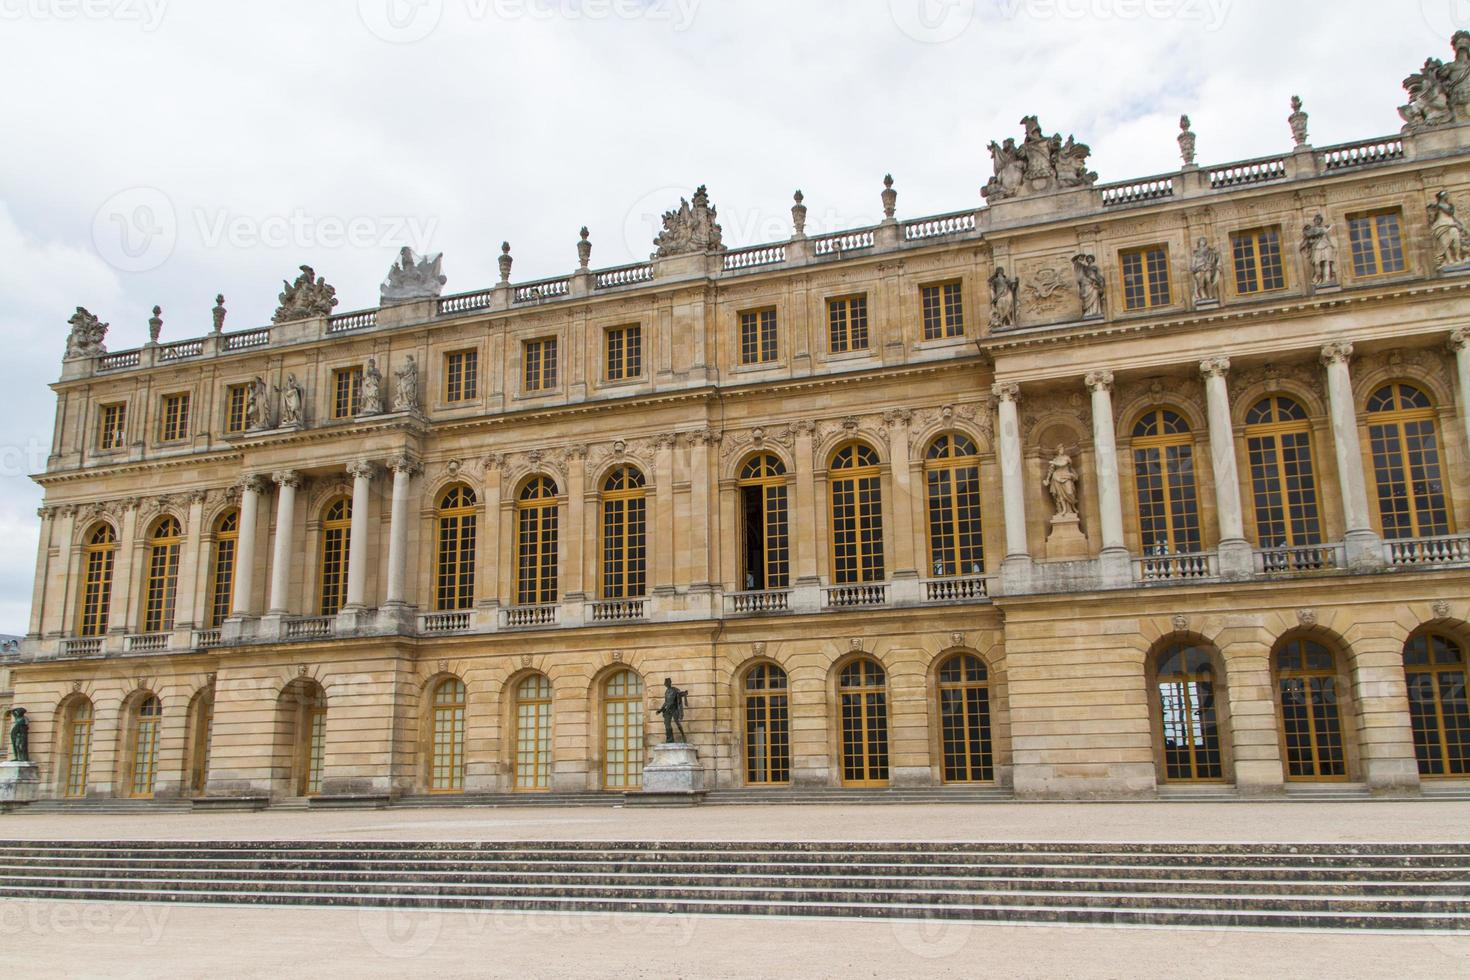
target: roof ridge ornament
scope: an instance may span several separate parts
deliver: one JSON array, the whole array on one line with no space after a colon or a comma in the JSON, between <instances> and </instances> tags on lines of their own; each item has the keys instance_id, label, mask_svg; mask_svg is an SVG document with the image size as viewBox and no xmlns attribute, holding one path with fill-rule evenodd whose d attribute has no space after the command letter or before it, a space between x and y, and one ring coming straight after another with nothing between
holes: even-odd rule
<instances>
[{"instance_id":1,"label":"roof ridge ornament","mask_svg":"<svg viewBox=\"0 0 1470 980\"><path fill-rule=\"evenodd\" d=\"M662 215L663 229L654 241L656 248L655 259L693 253L724 252L721 227L717 222L717 209L711 205L706 185L699 185L691 200L681 198L679 209L666 212Z\"/></svg>"},{"instance_id":2,"label":"roof ridge ornament","mask_svg":"<svg viewBox=\"0 0 1470 980\"><path fill-rule=\"evenodd\" d=\"M278 297L280 304L272 318L274 324L329 315L338 302L335 288L326 283L325 278L317 276L311 266L303 264L299 267L300 273L294 282L283 282L284 288Z\"/></svg>"},{"instance_id":3,"label":"roof ridge ornament","mask_svg":"<svg viewBox=\"0 0 1470 980\"><path fill-rule=\"evenodd\" d=\"M1059 134L1044 135L1036 115L1029 115L1020 120L1026 134L1019 146L1013 138L1007 138L1003 144L989 143L995 173L982 191L982 195L990 203L1033 194L1040 194L1093 186L1099 175L1086 169L1086 162L1091 153L1089 145L1077 142L1071 134L1063 141Z\"/></svg>"},{"instance_id":4,"label":"roof ridge ornament","mask_svg":"<svg viewBox=\"0 0 1470 980\"><path fill-rule=\"evenodd\" d=\"M399 258L390 268L380 288L381 303L392 304L438 298L448 278L442 272L443 252L420 257L408 246L403 246L400 251Z\"/></svg>"}]
</instances>

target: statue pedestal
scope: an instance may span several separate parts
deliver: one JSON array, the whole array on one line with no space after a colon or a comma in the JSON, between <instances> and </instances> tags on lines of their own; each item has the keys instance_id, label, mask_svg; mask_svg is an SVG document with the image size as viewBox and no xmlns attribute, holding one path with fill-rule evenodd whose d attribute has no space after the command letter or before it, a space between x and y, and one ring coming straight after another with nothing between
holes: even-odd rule
<instances>
[{"instance_id":1,"label":"statue pedestal","mask_svg":"<svg viewBox=\"0 0 1470 980\"><path fill-rule=\"evenodd\" d=\"M1086 536L1081 532L1079 519L1076 514L1062 516L1054 516L1050 523L1051 529L1046 541L1046 560L1071 560L1089 557L1089 549Z\"/></svg>"},{"instance_id":2,"label":"statue pedestal","mask_svg":"<svg viewBox=\"0 0 1470 980\"><path fill-rule=\"evenodd\" d=\"M704 775L695 747L687 743L665 742L653 747L649 760L643 768L641 793L637 794L641 803L662 803L674 805L692 805L704 794ZM629 800L633 801L634 794L629 794Z\"/></svg>"},{"instance_id":3,"label":"statue pedestal","mask_svg":"<svg viewBox=\"0 0 1470 980\"><path fill-rule=\"evenodd\" d=\"M28 803L36 800L39 794L40 782L37 764L30 762L8 762L0 763L0 805L15 803Z\"/></svg>"}]
</instances>

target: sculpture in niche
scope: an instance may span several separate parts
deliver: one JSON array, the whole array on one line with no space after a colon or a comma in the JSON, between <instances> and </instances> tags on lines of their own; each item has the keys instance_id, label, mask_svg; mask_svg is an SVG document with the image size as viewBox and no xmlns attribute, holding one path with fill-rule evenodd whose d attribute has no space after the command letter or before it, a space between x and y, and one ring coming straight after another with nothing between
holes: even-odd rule
<instances>
[{"instance_id":1,"label":"sculpture in niche","mask_svg":"<svg viewBox=\"0 0 1470 980\"><path fill-rule=\"evenodd\" d=\"M383 413L383 403L381 390L382 382L382 375L376 365L375 359L369 358L363 373L360 390L359 415L375 415Z\"/></svg>"},{"instance_id":2,"label":"sculpture in niche","mask_svg":"<svg viewBox=\"0 0 1470 980\"><path fill-rule=\"evenodd\" d=\"M1072 260L1077 286L1083 309L1083 319L1099 318L1104 315L1105 281L1093 255L1079 252Z\"/></svg>"},{"instance_id":3,"label":"sculpture in niche","mask_svg":"<svg viewBox=\"0 0 1470 980\"><path fill-rule=\"evenodd\" d=\"M1337 271L1336 266L1337 248L1333 234L1334 225L1326 223L1323 215L1319 212L1311 222L1303 227L1301 251L1307 254L1311 265L1313 284L1317 286L1334 285L1337 281Z\"/></svg>"},{"instance_id":4,"label":"sculpture in niche","mask_svg":"<svg viewBox=\"0 0 1470 980\"><path fill-rule=\"evenodd\" d=\"M1026 134L1019 146L1009 137L1003 144L989 143L994 173L981 194L992 203L1027 193L1044 193L1093 185L1098 175L1085 169L1090 148L1069 136L1065 141L1057 134L1049 136L1043 133L1036 116L1030 115L1020 120Z\"/></svg>"},{"instance_id":5,"label":"sculpture in niche","mask_svg":"<svg viewBox=\"0 0 1470 980\"><path fill-rule=\"evenodd\" d=\"M1043 485L1052 498L1056 517L1060 519L1065 518L1075 518L1078 513L1078 475L1064 446L1058 446L1055 455L1049 462Z\"/></svg>"},{"instance_id":6,"label":"sculpture in niche","mask_svg":"<svg viewBox=\"0 0 1470 980\"><path fill-rule=\"evenodd\" d=\"M248 387L246 411L248 421L247 426L250 430L263 430L271 427L269 387L262 377L256 376Z\"/></svg>"},{"instance_id":7,"label":"sculpture in niche","mask_svg":"<svg viewBox=\"0 0 1470 980\"><path fill-rule=\"evenodd\" d=\"M218 333L222 332L226 317L227 311L224 305L225 299L223 294L217 294L216 299L216 303L212 310L213 332Z\"/></svg>"},{"instance_id":8,"label":"sculpture in niche","mask_svg":"<svg viewBox=\"0 0 1470 980\"><path fill-rule=\"evenodd\" d=\"M398 261L391 266L386 278L379 288L382 303L399 303L439 297L448 278L442 273L442 253L418 258L410 247L405 246L401 249Z\"/></svg>"},{"instance_id":9,"label":"sculpture in niche","mask_svg":"<svg viewBox=\"0 0 1470 980\"><path fill-rule=\"evenodd\" d=\"M338 302L335 288L327 284L323 277L318 277L310 265L302 265L298 276L294 282L285 282L283 291L279 295L279 305L272 319L273 324L308 318L328 315Z\"/></svg>"},{"instance_id":10,"label":"sculpture in niche","mask_svg":"<svg viewBox=\"0 0 1470 980\"><path fill-rule=\"evenodd\" d=\"M674 743L674 727L678 728L680 742L687 743L687 738L682 723L689 695L687 691L673 686L671 678L665 678L664 685L663 704L655 712L663 718L667 743Z\"/></svg>"},{"instance_id":11,"label":"sculpture in niche","mask_svg":"<svg viewBox=\"0 0 1470 980\"><path fill-rule=\"evenodd\" d=\"M1409 76L1402 83L1409 96L1409 102L1397 110L1405 123L1404 132L1410 132L1449 124L1470 119L1470 31L1455 32L1450 40L1455 57L1448 65L1436 58L1427 58L1420 71Z\"/></svg>"},{"instance_id":12,"label":"sculpture in niche","mask_svg":"<svg viewBox=\"0 0 1470 980\"><path fill-rule=\"evenodd\" d=\"M300 426L303 422L302 412L304 403L303 390L294 373L289 373L282 394L282 402L281 423L282 427L291 426Z\"/></svg>"},{"instance_id":13,"label":"sculpture in niche","mask_svg":"<svg viewBox=\"0 0 1470 980\"><path fill-rule=\"evenodd\" d=\"M1457 216L1456 209L1447 191L1440 191L1427 207L1429 223L1436 247L1436 267L1441 270L1464 266L1470 253L1470 233Z\"/></svg>"},{"instance_id":14,"label":"sculpture in niche","mask_svg":"<svg viewBox=\"0 0 1470 980\"><path fill-rule=\"evenodd\" d=\"M1181 115L1179 124L1181 132L1178 137L1178 141L1183 164L1187 167L1195 167L1196 159L1196 135L1191 129L1191 122L1188 115Z\"/></svg>"},{"instance_id":15,"label":"sculpture in niche","mask_svg":"<svg viewBox=\"0 0 1470 980\"><path fill-rule=\"evenodd\" d=\"M77 307L75 314L67 321L71 329L67 337L65 359L96 356L106 353L105 338L109 325L100 321L83 307Z\"/></svg>"},{"instance_id":16,"label":"sculpture in niche","mask_svg":"<svg viewBox=\"0 0 1470 980\"><path fill-rule=\"evenodd\" d=\"M1292 95L1291 102L1292 113L1288 116L1288 121L1293 137L1294 145L1298 147L1305 146L1309 139L1308 128L1309 114L1303 110L1303 100L1298 95Z\"/></svg>"},{"instance_id":17,"label":"sculpture in niche","mask_svg":"<svg viewBox=\"0 0 1470 980\"><path fill-rule=\"evenodd\" d=\"M1210 245L1206 238L1200 237L1191 256L1190 270L1193 278L1194 294L1194 301L1196 305L1219 302L1219 288L1221 259L1219 250Z\"/></svg>"},{"instance_id":18,"label":"sculpture in niche","mask_svg":"<svg viewBox=\"0 0 1470 980\"><path fill-rule=\"evenodd\" d=\"M400 412L415 412L419 411L418 386L418 369L413 355L407 355L404 363L395 373L395 387L394 410Z\"/></svg>"},{"instance_id":19,"label":"sculpture in niche","mask_svg":"<svg viewBox=\"0 0 1470 980\"><path fill-rule=\"evenodd\" d=\"M660 258L693 253L723 251L722 228L717 222L717 210L712 206L705 185L700 185L696 190L692 200L681 199L680 207L663 215L663 229L654 241L657 248L655 256Z\"/></svg>"},{"instance_id":20,"label":"sculpture in niche","mask_svg":"<svg viewBox=\"0 0 1470 980\"><path fill-rule=\"evenodd\" d=\"M997 266L988 281L991 295L990 326L994 329L1013 327L1016 323L1019 277L1007 277L1003 267Z\"/></svg>"}]
</instances>

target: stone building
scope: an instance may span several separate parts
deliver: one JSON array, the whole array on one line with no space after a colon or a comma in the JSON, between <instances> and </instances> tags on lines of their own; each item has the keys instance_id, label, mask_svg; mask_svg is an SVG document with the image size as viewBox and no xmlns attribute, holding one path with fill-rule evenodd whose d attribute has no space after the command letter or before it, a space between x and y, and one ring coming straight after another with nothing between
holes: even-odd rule
<instances>
[{"instance_id":1,"label":"stone building","mask_svg":"<svg viewBox=\"0 0 1470 980\"><path fill-rule=\"evenodd\" d=\"M513 285L507 244L496 287L444 296L438 259L403 253L375 310L334 314L335 291L309 267L285 289L271 327L224 332L222 303L208 337L107 353L104 323L78 309L59 383L31 623L12 673L13 701L30 709L32 750L49 797L381 797L436 793L636 791L647 748L662 737L652 695L666 677L690 692L689 733L712 787L993 785L1022 797L1142 797L1211 782L1243 794L1281 793L1300 781L1336 781L1378 792L1419 792L1467 775L1470 758L1464 655L1470 640L1470 406L1470 238L1455 211L1470 202L1470 35L1456 36L1454 61L1413 77L1401 135L1315 149L1298 102L1289 122L1295 147L1274 157L1197 167L1187 119L1179 172L1107 185L1087 170L1088 147L1023 120L1024 134L991 146L995 172L980 208L903 221L891 179L878 226L809 238L799 194L788 241L727 249L706 190L667 215L652 261L597 272L585 229L572 275Z\"/></svg>"}]
</instances>

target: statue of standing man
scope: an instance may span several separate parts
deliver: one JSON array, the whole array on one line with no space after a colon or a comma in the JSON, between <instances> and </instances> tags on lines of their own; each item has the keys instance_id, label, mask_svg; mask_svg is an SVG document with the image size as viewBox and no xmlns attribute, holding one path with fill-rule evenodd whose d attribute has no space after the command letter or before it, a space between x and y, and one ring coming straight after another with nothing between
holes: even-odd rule
<instances>
[{"instance_id":1,"label":"statue of standing man","mask_svg":"<svg viewBox=\"0 0 1470 980\"><path fill-rule=\"evenodd\" d=\"M665 678L664 685L663 705L655 712L663 717L666 736L665 742L674 743L674 727L677 725L681 742L688 743L682 723L686 704L689 696L687 691L673 686L671 678Z\"/></svg>"},{"instance_id":2,"label":"statue of standing man","mask_svg":"<svg viewBox=\"0 0 1470 980\"><path fill-rule=\"evenodd\" d=\"M19 763L30 763L27 710L21 706L11 709L10 713L14 720L10 733L11 749L11 761Z\"/></svg>"}]
</instances>

